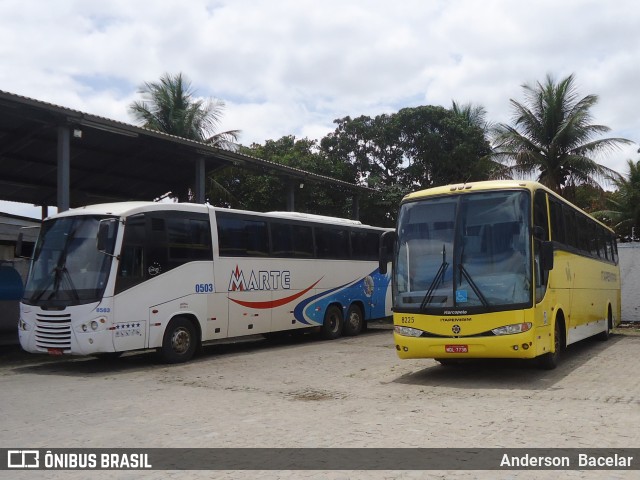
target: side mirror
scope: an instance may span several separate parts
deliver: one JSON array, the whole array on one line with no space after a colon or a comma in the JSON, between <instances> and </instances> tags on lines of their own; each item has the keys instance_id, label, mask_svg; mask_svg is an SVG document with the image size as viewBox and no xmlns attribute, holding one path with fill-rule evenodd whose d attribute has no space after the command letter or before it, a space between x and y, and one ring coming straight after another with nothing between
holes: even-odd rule
<instances>
[{"instance_id":1,"label":"side mirror","mask_svg":"<svg viewBox=\"0 0 640 480\"><path fill-rule=\"evenodd\" d=\"M554 252L553 243L549 241L544 241L540 243L540 258L541 268L545 271L551 271L554 267Z\"/></svg>"},{"instance_id":2,"label":"side mirror","mask_svg":"<svg viewBox=\"0 0 640 480\"><path fill-rule=\"evenodd\" d=\"M533 231L534 238L538 240L543 241L547 240L546 232L543 227L539 226L534 226Z\"/></svg>"},{"instance_id":3,"label":"side mirror","mask_svg":"<svg viewBox=\"0 0 640 480\"><path fill-rule=\"evenodd\" d=\"M27 241L25 242L25 238L24 232L29 230L40 229L40 226L26 226L20 228L17 239L15 249L15 257L20 258L31 259L33 254L32 241L35 241L36 234L27 234Z\"/></svg>"},{"instance_id":4,"label":"side mirror","mask_svg":"<svg viewBox=\"0 0 640 480\"><path fill-rule=\"evenodd\" d=\"M383 275L387 273L388 269L388 263L392 261L394 252L395 245L397 238L396 231L387 231L382 234L380 238L379 253L379 272Z\"/></svg>"},{"instance_id":5,"label":"side mirror","mask_svg":"<svg viewBox=\"0 0 640 480\"><path fill-rule=\"evenodd\" d=\"M15 256L19 258L23 258L23 234L21 231L18 235L18 236L15 248Z\"/></svg>"},{"instance_id":6,"label":"side mirror","mask_svg":"<svg viewBox=\"0 0 640 480\"><path fill-rule=\"evenodd\" d=\"M104 219L100 221L99 226L97 238L97 250L108 254L111 246L115 237L115 231L117 224L117 219Z\"/></svg>"}]
</instances>

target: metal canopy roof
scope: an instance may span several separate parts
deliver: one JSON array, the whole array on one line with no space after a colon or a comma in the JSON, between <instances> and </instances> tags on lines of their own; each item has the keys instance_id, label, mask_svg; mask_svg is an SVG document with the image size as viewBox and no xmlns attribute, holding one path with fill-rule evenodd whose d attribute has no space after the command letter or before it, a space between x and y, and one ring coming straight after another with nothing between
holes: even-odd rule
<instances>
[{"instance_id":1,"label":"metal canopy roof","mask_svg":"<svg viewBox=\"0 0 640 480\"><path fill-rule=\"evenodd\" d=\"M55 105L5 92L0 90L0 199L46 206L58 204L60 134L68 131L69 187L69 207L113 201L134 200L153 200L169 192L184 197L187 190L205 184L202 176L232 164L253 168L267 169L276 174L307 181L336 184L351 192L373 191L371 189L249 156L212 147L208 145Z\"/></svg>"}]
</instances>

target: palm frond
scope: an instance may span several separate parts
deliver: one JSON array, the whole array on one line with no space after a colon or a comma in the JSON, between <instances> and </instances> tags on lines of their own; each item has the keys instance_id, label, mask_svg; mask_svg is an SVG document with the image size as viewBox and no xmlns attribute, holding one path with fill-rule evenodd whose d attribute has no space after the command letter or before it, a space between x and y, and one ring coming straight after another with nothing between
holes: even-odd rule
<instances>
[{"instance_id":1,"label":"palm frond","mask_svg":"<svg viewBox=\"0 0 640 480\"><path fill-rule=\"evenodd\" d=\"M511 172L521 175L534 176L541 182L561 194L565 186L581 184L599 186L599 181L616 178L617 172L596 162L591 155L608 152L630 142L623 138L593 138L609 131L607 126L591 124L591 109L598 101L597 95L589 95L579 98L573 74L556 83L551 75L547 75L544 82L523 85L525 100L522 104L514 99L510 100L513 111L513 125L500 124L493 131L494 157L510 168Z\"/></svg>"}]
</instances>

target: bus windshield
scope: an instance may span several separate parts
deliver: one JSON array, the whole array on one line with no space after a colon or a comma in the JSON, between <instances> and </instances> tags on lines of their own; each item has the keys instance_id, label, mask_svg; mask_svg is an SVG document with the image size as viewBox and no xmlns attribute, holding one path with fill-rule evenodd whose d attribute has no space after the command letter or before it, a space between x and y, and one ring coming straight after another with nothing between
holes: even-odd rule
<instances>
[{"instance_id":1,"label":"bus windshield","mask_svg":"<svg viewBox=\"0 0 640 480\"><path fill-rule=\"evenodd\" d=\"M401 205L398 223L398 245L394 287L395 311L428 312L435 313L453 309L469 310L478 312L520 308L532 302L532 269L530 231L530 195L523 190L473 193L427 198Z\"/></svg>"},{"instance_id":2,"label":"bus windshield","mask_svg":"<svg viewBox=\"0 0 640 480\"><path fill-rule=\"evenodd\" d=\"M74 217L64 217L44 222L35 249L25 289L23 300L24 304L57 307L62 308L69 305L80 305L99 301L106 285L112 257L106 254L112 254L115 241L115 229L110 233L109 244L105 252L98 251L96 244L100 220L109 217L87 216L78 216Z\"/></svg>"}]
</instances>

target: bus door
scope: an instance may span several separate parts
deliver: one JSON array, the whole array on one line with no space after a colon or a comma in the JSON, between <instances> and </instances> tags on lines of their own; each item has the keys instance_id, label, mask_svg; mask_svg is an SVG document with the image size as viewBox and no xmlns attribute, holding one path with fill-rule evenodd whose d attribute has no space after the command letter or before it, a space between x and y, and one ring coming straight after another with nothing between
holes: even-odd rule
<instances>
[{"instance_id":1,"label":"bus door","mask_svg":"<svg viewBox=\"0 0 640 480\"><path fill-rule=\"evenodd\" d=\"M270 273L268 269L251 268L251 262L238 264L230 272L230 277L228 289L228 336L231 337L266 333L271 331L272 312L273 304Z\"/></svg>"},{"instance_id":2,"label":"bus door","mask_svg":"<svg viewBox=\"0 0 640 480\"><path fill-rule=\"evenodd\" d=\"M208 295L207 316L205 328L203 332L203 339L207 340L212 339L225 338L229 336L228 330L229 320L229 308L226 289L224 285L215 284L214 287L214 293Z\"/></svg>"}]
</instances>

